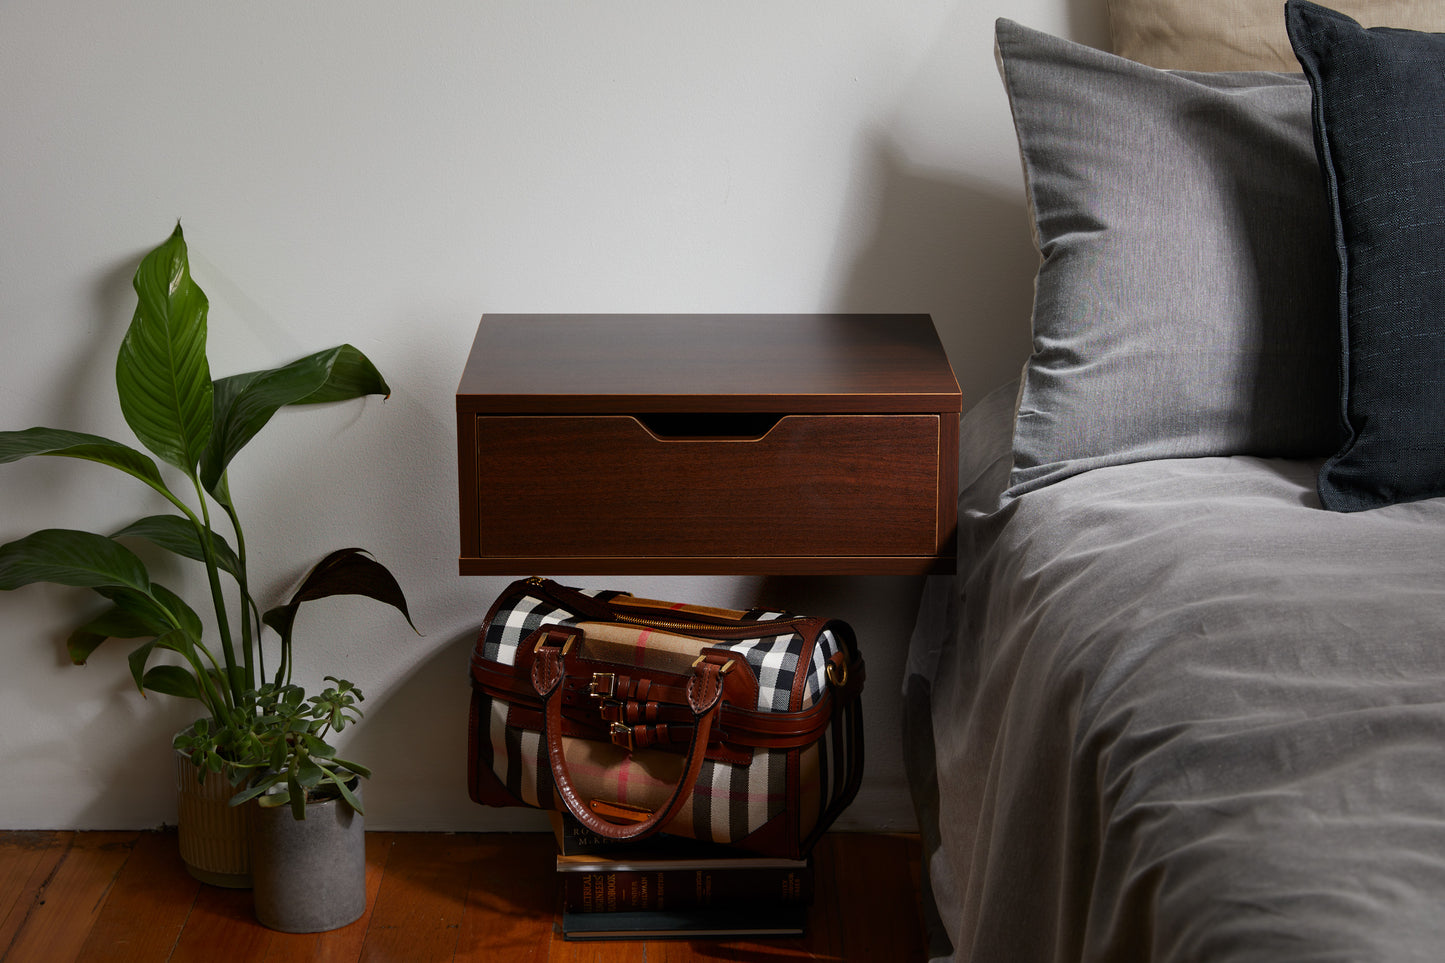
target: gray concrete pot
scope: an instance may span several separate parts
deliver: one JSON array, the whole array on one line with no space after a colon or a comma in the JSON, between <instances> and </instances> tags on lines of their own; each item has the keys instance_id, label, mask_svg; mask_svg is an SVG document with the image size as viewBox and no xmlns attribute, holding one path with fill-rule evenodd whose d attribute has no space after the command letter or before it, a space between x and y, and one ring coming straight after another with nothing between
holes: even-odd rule
<instances>
[{"instance_id":1,"label":"gray concrete pot","mask_svg":"<svg viewBox=\"0 0 1445 963\"><path fill-rule=\"evenodd\" d=\"M366 909L364 817L341 799L308 802L305 820L295 820L288 806L264 808L254 801L245 806L249 814L254 908L258 920L267 927L281 931L299 933L319 932L344 927L359 918ZM354 790L360 796L359 780Z\"/></svg>"}]
</instances>

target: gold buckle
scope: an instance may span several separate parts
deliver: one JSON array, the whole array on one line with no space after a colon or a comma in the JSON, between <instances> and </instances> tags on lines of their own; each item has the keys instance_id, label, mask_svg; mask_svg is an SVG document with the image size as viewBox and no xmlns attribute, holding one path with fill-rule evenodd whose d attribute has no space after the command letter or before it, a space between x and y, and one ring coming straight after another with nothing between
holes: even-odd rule
<instances>
[{"instance_id":1,"label":"gold buckle","mask_svg":"<svg viewBox=\"0 0 1445 963\"><path fill-rule=\"evenodd\" d=\"M723 663L719 670L719 676L724 676L732 669L737 661L737 658L729 658L727 662ZM704 653L697 658L692 664L691 668L696 669L708 659L708 653Z\"/></svg>"},{"instance_id":2,"label":"gold buckle","mask_svg":"<svg viewBox=\"0 0 1445 963\"><path fill-rule=\"evenodd\" d=\"M576 639L576 635L569 635L561 648L561 655L565 657L570 651ZM539 653L551 637L551 635L544 633L534 647L534 654Z\"/></svg>"},{"instance_id":3,"label":"gold buckle","mask_svg":"<svg viewBox=\"0 0 1445 963\"><path fill-rule=\"evenodd\" d=\"M600 699L610 699L616 694L616 677L615 673L594 672L588 690L589 696Z\"/></svg>"},{"instance_id":4,"label":"gold buckle","mask_svg":"<svg viewBox=\"0 0 1445 963\"><path fill-rule=\"evenodd\" d=\"M630 753L634 751L635 746L631 727L619 722L612 722L610 729L610 735L612 742L624 748Z\"/></svg>"}]
</instances>

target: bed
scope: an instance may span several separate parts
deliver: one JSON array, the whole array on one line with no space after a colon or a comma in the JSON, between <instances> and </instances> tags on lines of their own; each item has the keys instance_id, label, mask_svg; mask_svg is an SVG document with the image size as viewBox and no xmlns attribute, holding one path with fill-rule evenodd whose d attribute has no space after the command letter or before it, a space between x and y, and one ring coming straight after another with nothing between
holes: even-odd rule
<instances>
[{"instance_id":1,"label":"bed","mask_svg":"<svg viewBox=\"0 0 1445 963\"><path fill-rule=\"evenodd\" d=\"M1034 349L1017 383L1001 386L965 415L961 429L958 573L927 582L905 673L906 759L923 839L931 953L936 959L1028 961L1445 960L1445 254L1445 34L1368 30L1334 10L1292 0L1279 32L1299 58L1296 71L1183 71L1116 57L1000 20L997 51L1020 143L1040 264L1033 317Z\"/></svg>"}]
</instances>

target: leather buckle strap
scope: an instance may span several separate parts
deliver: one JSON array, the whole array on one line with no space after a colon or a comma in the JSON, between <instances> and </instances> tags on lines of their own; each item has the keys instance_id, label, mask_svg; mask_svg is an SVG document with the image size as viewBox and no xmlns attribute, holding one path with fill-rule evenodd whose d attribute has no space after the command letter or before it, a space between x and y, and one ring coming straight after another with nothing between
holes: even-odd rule
<instances>
[{"instance_id":1,"label":"leather buckle strap","mask_svg":"<svg viewBox=\"0 0 1445 963\"><path fill-rule=\"evenodd\" d=\"M610 737L613 743L625 749L628 753L632 753L636 748L633 736L633 728L621 722L613 722L610 727Z\"/></svg>"},{"instance_id":2,"label":"leather buckle strap","mask_svg":"<svg viewBox=\"0 0 1445 963\"><path fill-rule=\"evenodd\" d=\"M539 630L533 653L532 682L535 692L546 701L554 690L559 692L565 687L561 685L565 679L564 660L571 650L577 637L582 634L579 629L557 625L552 625Z\"/></svg>"},{"instance_id":3,"label":"leather buckle strap","mask_svg":"<svg viewBox=\"0 0 1445 963\"><path fill-rule=\"evenodd\" d=\"M682 772L665 803L640 822L627 826L608 821L591 810L581 798L573 781L563 752L562 729L562 694L566 689L566 658L570 647L561 636L573 634L566 630L556 633L548 630L535 649L531 676L536 693L543 701L543 740L557 795L583 826L609 839L637 838L656 831L678 816L691 795L703 764L708 740L722 703L724 666L732 664L733 657L725 653L706 653L699 659L686 683L687 703L693 717L691 733ZM636 744L635 735L630 729L623 737Z\"/></svg>"},{"instance_id":4,"label":"leather buckle strap","mask_svg":"<svg viewBox=\"0 0 1445 963\"><path fill-rule=\"evenodd\" d=\"M562 656L567 655L571 650L577 637L575 632L564 632L560 631L545 631L540 634L534 647L534 654L541 651L544 646L557 643L561 639Z\"/></svg>"}]
</instances>

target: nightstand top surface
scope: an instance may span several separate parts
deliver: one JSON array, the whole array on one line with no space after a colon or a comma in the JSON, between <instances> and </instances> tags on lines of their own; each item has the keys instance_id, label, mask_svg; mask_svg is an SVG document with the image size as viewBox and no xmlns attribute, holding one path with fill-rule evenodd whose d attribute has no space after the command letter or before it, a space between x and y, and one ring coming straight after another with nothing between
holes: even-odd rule
<instances>
[{"instance_id":1,"label":"nightstand top surface","mask_svg":"<svg viewBox=\"0 0 1445 963\"><path fill-rule=\"evenodd\" d=\"M509 314L483 316L457 392L458 410L488 413L708 411L869 412L960 412L960 389L928 314L608 315Z\"/></svg>"}]
</instances>

